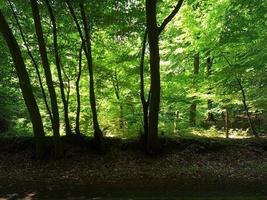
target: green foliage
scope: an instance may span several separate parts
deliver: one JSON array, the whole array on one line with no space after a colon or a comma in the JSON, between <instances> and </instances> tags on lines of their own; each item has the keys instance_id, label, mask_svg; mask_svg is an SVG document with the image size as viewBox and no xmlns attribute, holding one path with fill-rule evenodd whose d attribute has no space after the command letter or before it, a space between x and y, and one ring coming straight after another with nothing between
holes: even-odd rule
<instances>
[{"instance_id":1,"label":"green foliage","mask_svg":"<svg viewBox=\"0 0 267 200\"><path fill-rule=\"evenodd\" d=\"M212 112L218 120L222 120L221 114L227 108L231 110L231 117L235 117L235 113L244 111L242 104L242 94L235 77L241 78L247 97L247 101L251 113L258 113L262 116L266 116L267 108L267 15L267 3L263 0L256 1L236 0L187 0L183 6L180 14L174 18L162 35L160 40L161 58L161 85L162 91L160 117L160 129L172 136L182 135L192 131L189 125L189 108L193 101L197 103L197 127L205 126L208 111ZM84 1L86 12L90 20L90 35L92 42L92 49L97 107L100 124L103 128L106 135L114 136L123 135L137 135L143 125L142 118L142 108L140 100L139 71L140 55L142 40L146 23L145 18L144 1L121 1L109 0L107 1ZM70 81L69 115L72 128L75 128L76 104L75 82L78 74L79 52L81 45L81 40L71 17L63 1L51 1L58 23L58 40L66 94L68 81ZM17 131L22 132L29 129L28 117L23 103L10 57L2 37L0 37L0 65L1 69L0 78L0 117L8 120ZM22 49L36 97L40 108L47 134L51 133L51 127L42 97L36 73L26 51L14 19L7 3L0 1L0 7L4 12ZM19 17L23 31L35 58L40 66L41 75L44 83L44 75L38 50L30 8L28 1L11 1ZM82 60L82 73L80 85L81 99L81 133L92 135L92 121L89 102L87 63L84 54ZM60 104L61 119L63 123L63 106L60 98L59 81L54 63L53 38L48 12L43 1L39 1L43 27L56 90ZM170 0L158 2L158 21L161 22L172 9L177 1ZM148 56L149 52L147 48L145 59L145 89L148 96L150 82L148 64ZM193 74L194 56L197 52L200 56L200 72L197 76ZM207 75L207 60L210 56L213 60L211 74ZM81 20L78 2L72 2L79 21ZM208 110L207 100L213 101L212 109ZM119 89L119 99L113 84L117 84ZM212 129L209 134L216 136L216 132ZM120 127L121 117L124 127ZM178 111L180 117L175 119Z\"/></svg>"}]
</instances>

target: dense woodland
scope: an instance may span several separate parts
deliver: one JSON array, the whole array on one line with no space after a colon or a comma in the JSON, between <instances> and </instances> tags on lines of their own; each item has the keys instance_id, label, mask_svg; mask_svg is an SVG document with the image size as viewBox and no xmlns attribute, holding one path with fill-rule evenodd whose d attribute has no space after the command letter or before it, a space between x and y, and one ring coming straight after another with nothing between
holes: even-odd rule
<instances>
[{"instance_id":1,"label":"dense woodland","mask_svg":"<svg viewBox=\"0 0 267 200\"><path fill-rule=\"evenodd\" d=\"M45 140L46 136L53 136L54 155L59 158L63 154L61 136L84 138L92 135L95 149L104 153L106 149L105 137L139 138L143 143L148 154L152 154L162 147L161 137L184 137L192 135L219 137L264 137L267 129L267 0L261 0L154 0L109 0L105 1L37 0L0 0L0 131L1 137L20 136L34 136L37 157L41 157L46 153Z\"/></svg>"}]
</instances>

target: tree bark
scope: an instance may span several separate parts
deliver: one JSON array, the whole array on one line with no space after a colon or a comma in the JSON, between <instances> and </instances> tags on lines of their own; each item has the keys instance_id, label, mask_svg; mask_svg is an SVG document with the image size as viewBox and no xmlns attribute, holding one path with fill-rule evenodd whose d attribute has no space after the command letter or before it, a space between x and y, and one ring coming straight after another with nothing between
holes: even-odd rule
<instances>
[{"instance_id":1,"label":"tree bark","mask_svg":"<svg viewBox=\"0 0 267 200\"><path fill-rule=\"evenodd\" d=\"M50 97L52 111L53 119L52 123L55 153L55 157L61 157L63 153L62 146L60 139L59 125L59 116L57 100L55 89L53 83L52 76L48 59L47 54L46 47L44 39L42 27L40 18L38 5L36 0L31 0L31 4L33 17L35 26L36 33L39 47L39 51L41 56L42 63L44 68L46 78L46 82L47 84Z\"/></svg>"},{"instance_id":2,"label":"tree bark","mask_svg":"<svg viewBox=\"0 0 267 200\"><path fill-rule=\"evenodd\" d=\"M147 146L147 152L152 153L156 151L159 147L158 132L158 118L160 106L160 65L159 42L159 36L165 28L169 22L173 19L180 9L183 3L183 0L179 0L170 15L166 17L162 23L158 28L157 23L157 0L146 0L146 15L147 29L148 39L150 54L150 80L151 96L149 104L149 112L148 116L149 125L148 129Z\"/></svg>"},{"instance_id":3,"label":"tree bark","mask_svg":"<svg viewBox=\"0 0 267 200\"><path fill-rule=\"evenodd\" d=\"M58 48L58 41L56 19L52 8L48 0L45 0L48 10L52 24L53 34L53 41L55 57L56 66L59 80L60 87L61 97L63 103L64 113L65 131L65 132L67 136L72 135L72 133L69 120L69 116L68 103L66 99L64 89L64 85L61 70L61 63Z\"/></svg>"},{"instance_id":4,"label":"tree bark","mask_svg":"<svg viewBox=\"0 0 267 200\"><path fill-rule=\"evenodd\" d=\"M120 111L119 116L119 126L120 130L123 130L124 128L123 106L121 101L120 88L118 79L117 74L117 67L114 72L114 76L113 76L114 78L112 80L113 86L115 93L115 95L119 104Z\"/></svg>"},{"instance_id":5,"label":"tree bark","mask_svg":"<svg viewBox=\"0 0 267 200\"><path fill-rule=\"evenodd\" d=\"M213 101L210 99L208 99L207 104L208 110L208 114L207 121L214 122L216 122L215 118L212 112L211 111L211 110L213 106ZM206 61L207 71L207 77L209 80L210 75L211 77L212 72L213 58L210 56L208 56ZM208 91L208 95L212 94L211 93L211 88L209 85Z\"/></svg>"},{"instance_id":6,"label":"tree bark","mask_svg":"<svg viewBox=\"0 0 267 200\"><path fill-rule=\"evenodd\" d=\"M226 136L226 138L229 138L229 113L228 109L226 109L224 115L224 128Z\"/></svg>"},{"instance_id":7,"label":"tree bark","mask_svg":"<svg viewBox=\"0 0 267 200\"><path fill-rule=\"evenodd\" d=\"M175 112L174 121L174 126L173 124L174 129L173 127L173 132L174 134L178 133L178 128L179 114L180 114L179 111L177 111Z\"/></svg>"},{"instance_id":8,"label":"tree bark","mask_svg":"<svg viewBox=\"0 0 267 200\"><path fill-rule=\"evenodd\" d=\"M189 118L190 116L189 121L191 126L196 126L196 117L197 109L196 96L193 96L192 102L193 101L190 107L190 113ZM195 53L194 60L194 71L193 75L194 73L193 87L196 88L197 86L196 80L199 73L200 65L200 60L199 53L197 53L196 55Z\"/></svg>"},{"instance_id":9,"label":"tree bark","mask_svg":"<svg viewBox=\"0 0 267 200\"><path fill-rule=\"evenodd\" d=\"M79 120L80 122L80 104L81 106L80 97L80 89L79 87L80 81L82 70L82 58L83 44L82 44L80 49L79 52L79 64L78 73L75 85L76 85L76 92L77 100L76 117L76 121L75 132L78 136L79 135L81 134L80 129L80 125Z\"/></svg>"},{"instance_id":10,"label":"tree bark","mask_svg":"<svg viewBox=\"0 0 267 200\"><path fill-rule=\"evenodd\" d=\"M147 152L152 153L159 148L158 133L158 119L160 104L160 65L159 42L159 30L157 24L157 16L156 18L157 10L157 1L152 1L146 0L146 15L147 23L148 39L150 54L150 73L151 97L149 107L149 123L147 143Z\"/></svg>"},{"instance_id":11,"label":"tree bark","mask_svg":"<svg viewBox=\"0 0 267 200\"><path fill-rule=\"evenodd\" d=\"M25 103L29 113L30 119L32 123L34 136L35 140L36 153L36 157L40 158L44 156L45 150L45 135L42 121L38 105L34 96L28 73L22 56L21 51L15 38L2 13L0 9L0 30L7 44L14 62L16 71L19 81L19 83Z\"/></svg>"},{"instance_id":12,"label":"tree bark","mask_svg":"<svg viewBox=\"0 0 267 200\"><path fill-rule=\"evenodd\" d=\"M144 64L145 54L147 39L147 30L146 28L144 35L142 46L141 56L140 65L140 95L143 111L143 118L144 128L143 132L144 140L144 144L147 144L148 131L149 125L148 119L149 101L149 95L147 100L146 101L145 92L144 74ZM150 92L149 93L150 95Z\"/></svg>"}]
</instances>

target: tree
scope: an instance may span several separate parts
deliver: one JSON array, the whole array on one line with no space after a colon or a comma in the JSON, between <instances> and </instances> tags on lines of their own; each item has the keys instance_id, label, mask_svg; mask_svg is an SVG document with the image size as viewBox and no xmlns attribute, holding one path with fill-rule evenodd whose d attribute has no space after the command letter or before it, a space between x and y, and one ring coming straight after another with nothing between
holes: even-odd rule
<instances>
[{"instance_id":1,"label":"tree","mask_svg":"<svg viewBox=\"0 0 267 200\"><path fill-rule=\"evenodd\" d=\"M214 59L213 57L208 54L208 57L206 59L206 64L207 78L209 81L209 79L212 74L212 67ZM215 118L212 112L211 112L213 105L212 106L213 102L212 99L208 99L207 102L208 112L207 121L212 122L216 122ZM209 85L208 90L208 95L210 95L212 90L212 89ZM228 113L227 114L228 116Z\"/></svg>"},{"instance_id":2,"label":"tree","mask_svg":"<svg viewBox=\"0 0 267 200\"><path fill-rule=\"evenodd\" d=\"M31 0L31 5L34 22L39 48L39 50L43 66L45 72L46 82L47 84L50 97L52 112L53 118L52 125L53 133L54 137L55 157L61 157L63 153L62 145L60 140L60 136L59 127L60 126L59 121L59 114L58 107L57 98L55 90L53 83L51 71L50 66L47 55L46 47L43 34L43 29L42 29L40 17L39 12L38 4L36 0Z\"/></svg>"},{"instance_id":3,"label":"tree","mask_svg":"<svg viewBox=\"0 0 267 200\"><path fill-rule=\"evenodd\" d=\"M157 0L146 0L146 19L147 23L148 41L150 53L150 70L151 74L150 75L151 81L150 85L151 89L151 95L149 107L149 127L148 131L147 150L150 153L158 149L159 145L158 140L158 118L160 106L160 65L159 42L159 36L165 28L169 22L173 19L180 9L183 3L183 0L179 0L177 4L174 9L168 17L164 19L163 23L158 27L157 22Z\"/></svg>"},{"instance_id":4,"label":"tree","mask_svg":"<svg viewBox=\"0 0 267 200\"><path fill-rule=\"evenodd\" d=\"M49 115L51 122L53 118L52 115L47 98L43 84L42 80L41 75L38 64L31 51L28 43L24 34L22 30L22 28L17 15L14 9L10 0L8 0L8 2L12 11L14 17L17 25L19 29L20 34L24 44L27 50L27 52L29 56L30 57L36 71L36 72L40 86L42 94L46 109Z\"/></svg>"},{"instance_id":5,"label":"tree","mask_svg":"<svg viewBox=\"0 0 267 200\"><path fill-rule=\"evenodd\" d=\"M39 158L43 157L45 152L45 141L44 139L45 135L42 121L38 105L37 104L33 93L32 88L27 70L22 56L21 51L15 38L12 32L12 31L8 25L1 10L0 11L0 31L2 34L9 48L15 67L23 97L29 113L33 128L34 136L35 137L36 155Z\"/></svg>"},{"instance_id":6,"label":"tree","mask_svg":"<svg viewBox=\"0 0 267 200\"><path fill-rule=\"evenodd\" d=\"M115 93L115 95L119 103L119 129L122 130L124 129L124 125L123 112L123 106L121 100L121 96L120 87L121 89L119 82L117 70L117 68L115 68L113 77L112 78L112 83Z\"/></svg>"},{"instance_id":7,"label":"tree","mask_svg":"<svg viewBox=\"0 0 267 200\"><path fill-rule=\"evenodd\" d=\"M197 84L197 77L199 73L200 67L200 60L199 53L196 53L194 56L194 68L193 73L194 78L193 83L194 81L193 86L193 88L197 88L198 87ZM192 126L196 126L196 117L197 109L196 96L193 96L192 101L193 101L190 107L190 125Z\"/></svg>"},{"instance_id":8,"label":"tree","mask_svg":"<svg viewBox=\"0 0 267 200\"><path fill-rule=\"evenodd\" d=\"M84 5L81 3L79 4L81 13L84 31L84 33L83 33L80 25L78 21L78 20L69 0L66 0L66 3L69 9L79 33L81 39L83 44L84 44L83 47L87 61L88 70L89 74L89 89L90 103L92 114L93 120L94 134L95 144L97 148L101 151L104 151L105 147L103 139L103 134L101 130L99 125L96 107L96 102L94 89L94 85L93 64L92 57L91 42L89 36L89 29L87 19L85 14Z\"/></svg>"},{"instance_id":9,"label":"tree","mask_svg":"<svg viewBox=\"0 0 267 200\"><path fill-rule=\"evenodd\" d=\"M147 39L147 30L146 28L144 35L142 46L140 64L140 95L143 111L143 119L144 127L143 132L144 140L144 144L147 144L148 133L149 127L148 116L149 106L150 94L150 90L149 93L148 98L146 101L145 92L144 74L144 64L146 47Z\"/></svg>"},{"instance_id":10,"label":"tree","mask_svg":"<svg viewBox=\"0 0 267 200\"><path fill-rule=\"evenodd\" d=\"M70 125L69 118L68 103L66 99L64 89L64 85L61 70L61 63L59 54L58 43L57 29L56 18L55 18L53 10L49 2L49 0L45 0L49 13L52 24L53 34L53 41L55 58L56 66L59 80L60 86L61 97L63 104L64 109L64 113L65 129L66 135L71 135L72 133Z\"/></svg>"},{"instance_id":11,"label":"tree","mask_svg":"<svg viewBox=\"0 0 267 200\"><path fill-rule=\"evenodd\" d=\"M79 51L79 63L77 78L75 83L76 91L77 104L76 111L76 121L75 132L78 136L79 135L81 134L80 129L80 110L81 106L80 93L80 82L82 70L82 58L83 44L82 44Z\"/></svg>"}]
</instances>

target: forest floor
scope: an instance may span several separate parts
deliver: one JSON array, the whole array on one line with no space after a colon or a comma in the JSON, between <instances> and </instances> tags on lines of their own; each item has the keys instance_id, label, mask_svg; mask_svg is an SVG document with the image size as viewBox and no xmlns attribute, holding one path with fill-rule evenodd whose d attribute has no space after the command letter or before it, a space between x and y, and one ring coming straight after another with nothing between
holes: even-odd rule
<instances>
[{"instance_id":1,"label":"forest floor","mask_svg":"<svg viewBox=\"0 0 267 200\"><path fill-rule=\"evenodd\" d=\"M31 138L1 138L0 143L0 199L15 199L19 197L26 197L30 200L32 196L40 196L44 199L51 199L61 197L75 196L80 197L81 193L84 197L109 196L134 196L138 194L146 197L152 190L154 195L158 197L165 194L180 196L202 196L231 195L244 196L248 195L267 196L267 139L233 139L183 138L171 139L164 141L165 145L163 149L158 155L150 156L145 154L138 141L112 138L107 140L108 152L102 155L98 154L86 146L63 138L65 153L63 158L55 160L48 154L44 160L36 160L33 156L33 142Z\"/></svg>"}]
</instances>

